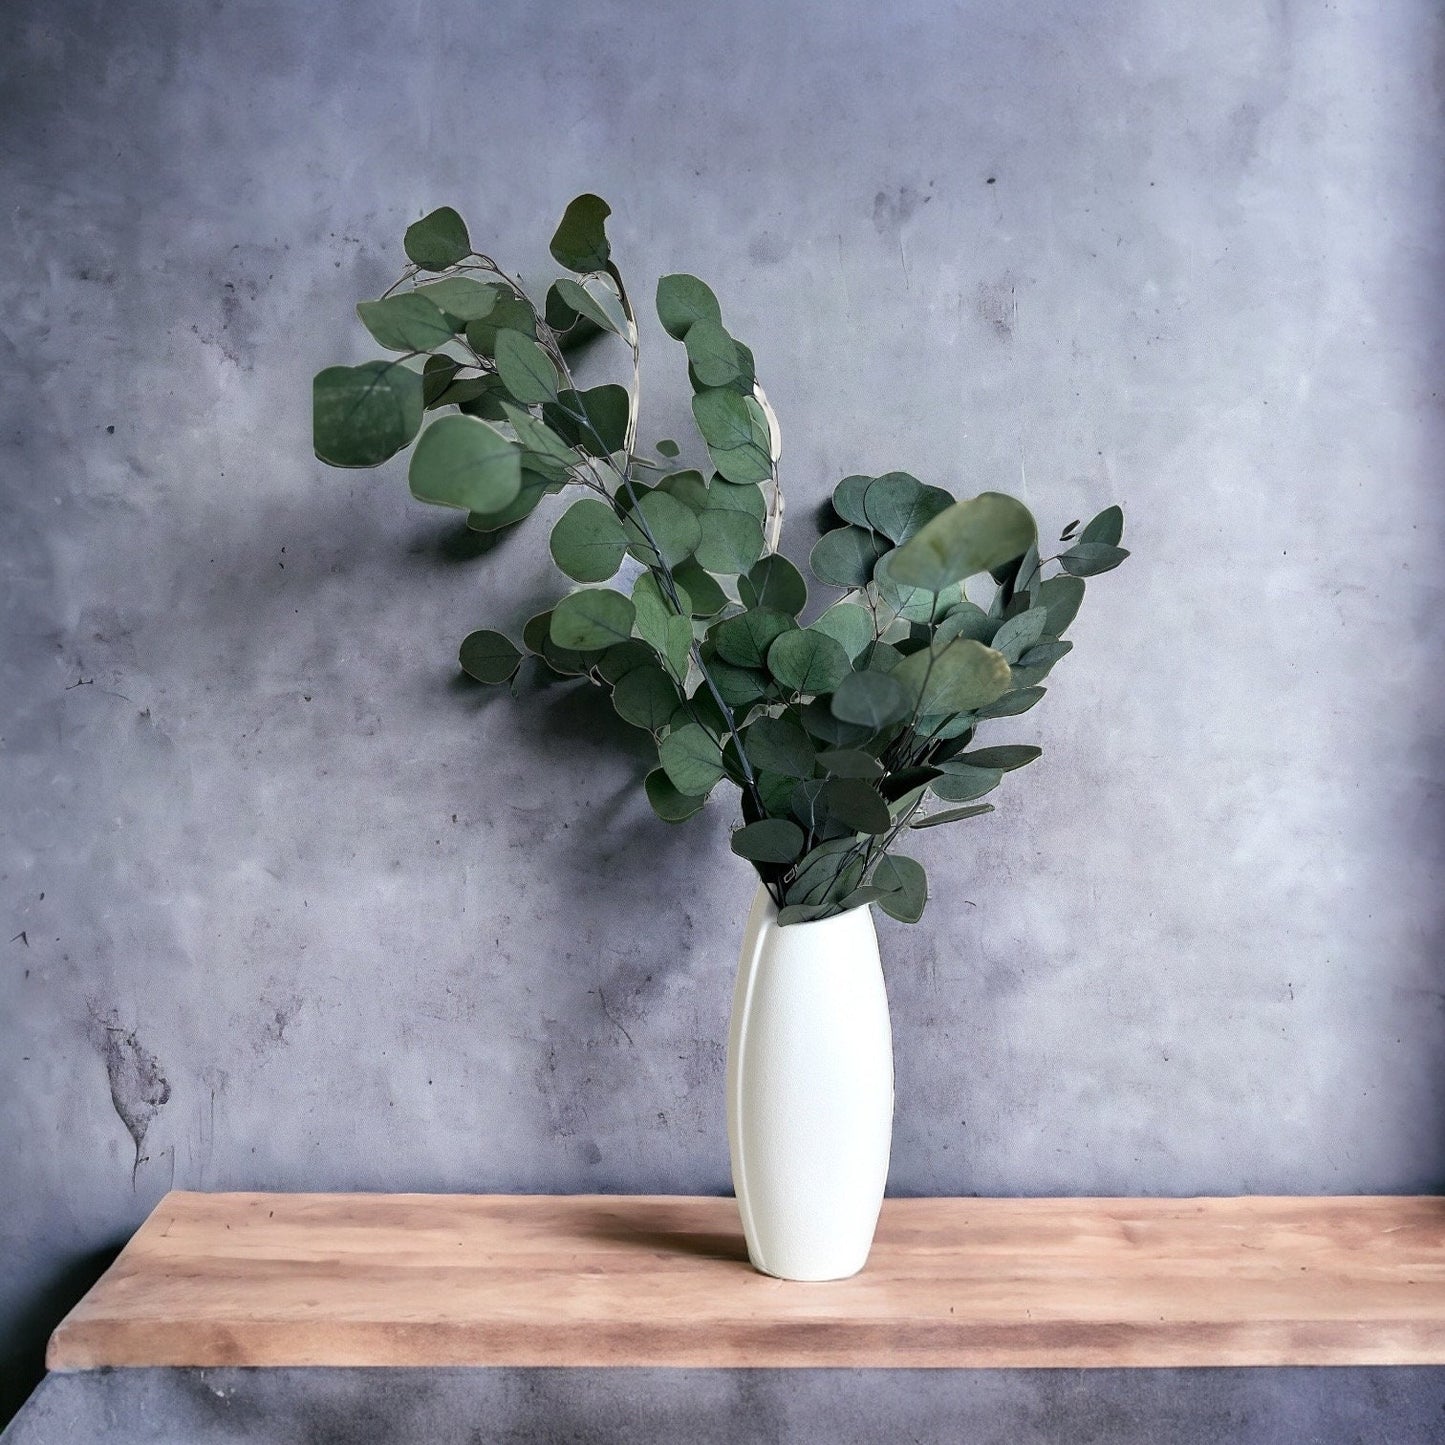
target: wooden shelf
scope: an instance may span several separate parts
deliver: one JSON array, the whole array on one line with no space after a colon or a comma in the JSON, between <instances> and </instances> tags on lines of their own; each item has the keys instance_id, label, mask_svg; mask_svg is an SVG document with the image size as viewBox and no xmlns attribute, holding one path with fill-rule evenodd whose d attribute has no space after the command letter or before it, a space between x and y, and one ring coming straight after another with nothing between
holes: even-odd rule
<instances>
[{"instance_id":1,"label":"wooden shelf","mask_svg":"<svg viewBox=\"0 0 1445 1445\"><path fill-rule=\"evenodd\" d=\"M47 1362L58 1371L114 1366L493 1366L914 1367L1445 1364L1445 1200L1431 1197L1162 1199L920 1199L887 1201L869 1266L852 1280L823 1284L782 1283L751 1271L732 1199L612 1196L170 1194L165 1197L104 1277L55 1331Z\"/></svg>"}]
</instances>

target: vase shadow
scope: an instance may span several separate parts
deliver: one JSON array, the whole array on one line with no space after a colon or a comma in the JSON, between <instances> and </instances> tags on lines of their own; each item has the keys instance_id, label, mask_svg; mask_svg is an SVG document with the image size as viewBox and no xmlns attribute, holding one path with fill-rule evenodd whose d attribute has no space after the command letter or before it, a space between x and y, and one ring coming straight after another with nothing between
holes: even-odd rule
<instances>
[{"instance_id":1,"label":"vase shadow","mask_svg":"<svg viewBox=\"0 0 1445 1445\"><path fill-rule=\"evenodd\" d=\"M578 1232L590 1239L608 1243L627 1245L649 1253L681 1255L747 1264L748 1253L740 1222L734 1231L696 1229L678 1225L676 1210L664 1205L633 1205L623 1217L614 1206L599 1206L595 1213L579 1224Z\"/></svg>"}]
</instances>

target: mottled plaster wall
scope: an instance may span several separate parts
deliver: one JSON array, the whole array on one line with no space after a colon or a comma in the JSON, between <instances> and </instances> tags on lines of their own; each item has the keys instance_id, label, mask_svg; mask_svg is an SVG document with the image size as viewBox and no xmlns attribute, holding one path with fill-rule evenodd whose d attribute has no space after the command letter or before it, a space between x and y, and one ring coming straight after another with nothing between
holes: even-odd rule
<instances>
[{"instance_id":1,"label":"mottled plaster wall","mask_svg":"<svg viewBox=\"0 0 1445 1445\"><path fill-rule=\"evenodd\" d=\"M920 835L936 892L922 927L882 926L897 1035L899 1113L892 1183L897 1192L1071 1193L1418 1190L1445 1182L1439 703L1442 406L1441 17L1433 3L803 5L17 4L4 12L0 316L4 627L0 670L0 1160L0 1339L11 1396L30 1387L45 1330L167 1187L724 1191L728 1183L720 1088L730 973L750 880L726 849L727 806L670 831L640 801L637 743L568 687L526 687L517 703L457 683L454 646L476 624L517 621L554 586L539 525L488 550L407 496L402 473L330 473L310 458L307 384L318 366L366 353L350 306L394 279L403 226L434 204L456 203L491 251L545 280L547 229L569 195L593 188L613 201L615 252L639 291L668 269L707 276L757 360L784 429L790 553L806 554L815 509L841 474L901 467L959 490L1016 489L1050 527L1121 501L1135 559L1095 585L1045 705L1000 734L1047 744L985 823ZM648 325L645 436L679 434L687 401L675 348Z\"/></svg>"}]
</instances>

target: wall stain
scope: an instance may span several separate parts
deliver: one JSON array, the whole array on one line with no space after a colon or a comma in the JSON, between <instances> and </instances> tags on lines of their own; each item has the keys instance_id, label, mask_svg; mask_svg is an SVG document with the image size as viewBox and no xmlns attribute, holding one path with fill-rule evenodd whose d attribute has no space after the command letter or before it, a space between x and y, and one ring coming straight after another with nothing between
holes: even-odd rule
<instances>
[{"instance_id":1,"label":"wall stain","mask_svg":"<svg viewBox=\"0 0 1445 1445\"><path fill-rule=\"evenodd\" d=\"M999 339L1006 342L1012 341L1017 323L1016 278L1007 273L996 280L989 282L980 282L977 288L975 306L978 315L992 330Z\"/></svg>"},{"instance_id":2,"label":"wall stain","mask_svg":"<svg viewBox=\"0 0 1445 1445\"><path fill-rule=\"evenodd\" d=\"M157 1057L141 1043L135 1030L128 1030L112 1022L97 1020L103 1030L101 1048L105 1063L113 1108L132 1139L135 1152L132 1174L133 1187L140 1164L148 1158L143 1153L147 1132L159 1112L170 1101L172 1090Z\"/></svg>"}]
</instances>

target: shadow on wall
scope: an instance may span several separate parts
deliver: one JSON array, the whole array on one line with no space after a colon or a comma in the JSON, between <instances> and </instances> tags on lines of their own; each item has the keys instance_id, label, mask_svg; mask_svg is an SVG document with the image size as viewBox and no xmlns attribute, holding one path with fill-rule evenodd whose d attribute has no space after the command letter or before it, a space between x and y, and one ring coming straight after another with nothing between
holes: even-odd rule
<instances>
[{"instance_id":1,"label":"shadow on wall","mask_svg":"<svg viewBox=\"0 0 1445 1445\"><path fill-rule=\"evenodd\" d=\"M59 1323L117 1258L122 1246L117 1244L79 1256L64 1264L6 1323L0 1341L0 1429L20 1408L44 1373L44 1354L50 1336Z\"/></svg>"}]
</instances>

